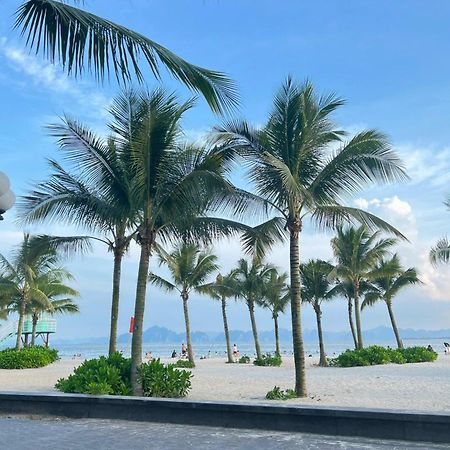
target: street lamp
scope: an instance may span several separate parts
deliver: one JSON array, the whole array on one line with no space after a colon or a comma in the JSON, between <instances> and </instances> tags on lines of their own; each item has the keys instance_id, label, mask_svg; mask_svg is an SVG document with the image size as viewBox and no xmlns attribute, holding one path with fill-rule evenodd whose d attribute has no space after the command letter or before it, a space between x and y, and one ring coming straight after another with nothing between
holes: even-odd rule
<instances>
[{"instance_id":1,"label":"street lamp","mask_svg":"<svg viewBox=\"0 0 450 450\"><path fill-rule=\"evenodd\" d=\"M6 174L0 171L0 220L4 220L3 219L2 215L14 205L15 201L15 196L13 192L10 188L10 183L9 179Z\"/></svg>"}]
</instances>

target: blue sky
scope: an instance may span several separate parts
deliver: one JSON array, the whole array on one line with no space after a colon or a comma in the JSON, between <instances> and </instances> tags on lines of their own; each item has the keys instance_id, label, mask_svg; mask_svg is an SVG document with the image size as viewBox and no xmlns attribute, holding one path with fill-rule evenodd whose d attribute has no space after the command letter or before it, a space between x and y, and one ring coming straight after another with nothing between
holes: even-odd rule
<instances>
[{"instance_id":1,"label":"blue sky","mask_svg":"<svg viewBox=\"0 0 450 450\"><path fill-rule=\"evenodd\" d=\"M333 91L347 99L347 104L336 116L336 120L351 133L366 128L377 128L388 134L392 143L404 160L411 178L409 183L367 190L349 201L378 214L398 226L410 238L411 244L402 244L399 249L406 265L418 267L425 285L405 292L398 297L397 306L399 326L417 328L450 328L450 275L448 267L432 268L427 260L428 247L440 236L449 231L449 216L442 202L449 189L450 171L450 30L448 26L450 3L446 1L328 1L178 0L167 2L160 0L87 0L83 6L90 11L141 32L192 62L213 69L225 71L237 81L243 105L237 114L257 124L263 123L269 110L272 96L289 73L298 80L310 79L322 93ZM43 128L65 112L103 133L107 117L104 111L117 90L115 82L98 85L88 75L79 80L66 77L59 68L26 51L18 32L12 29L14 12L21 0L4 0L0 6L0 169L9 175L16 194L23 194L33 180L45 179L47 172L45 157L58 157L57 149ZM59 336L69 338L77 335L102 336L107 334L110 296L111 258L100 246L92 254L69 262L82 295L80 317L61 318ZM184 327L180 300L150 287L145 325L160 324L179 331ZM120 331L125 332L132 312L138 251L132 249L124 264L124 273ZM206 298L192 298L192 328L199 330L221 330L219 307ZM199 137L219 121L199 98L198 106L187 115L184 124L188 137ZM319 234L309 227L302 238L303 257L330 257L329 235ZM7 253L20 238L21 229L15 224L13 209L0 226L0 252ZM337 301L328 306L324 314L325 327L331 330L346 330L345 302ZM220 243L217 247L223 269L227 271L240 256L238 244ZM363 313L364 327L388 324L387 312L380 306ZM229 310L233 329L250 329L244 305L232 305ZM269 259L287 269L287 248L280 245ZM186 99L190 94L180 85L166 76L164 82ZM271 328L270 314L260 311L258 318L261 330ZM314 328L313 312L305 309L305 328ZM65 233L72 231L59 227L41 227L39 231ZM147 72L148 86L155 82ZM288 326L287 316L281 325Z\"/></svg>"}]
</instances>

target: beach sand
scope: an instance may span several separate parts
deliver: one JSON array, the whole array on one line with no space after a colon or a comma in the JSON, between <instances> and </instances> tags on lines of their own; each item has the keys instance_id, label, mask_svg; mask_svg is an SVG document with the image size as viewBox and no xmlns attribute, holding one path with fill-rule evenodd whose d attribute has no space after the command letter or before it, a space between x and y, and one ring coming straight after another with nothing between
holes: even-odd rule
<instances>
[{"instance_id":1,"label":"beach sand","mask_svg":"<svg viewBox=\"0 0 450 450\"><path fill-rule=\"evenodd\" d=\"M417 410L428 411L450 412L450 356L441 355L435 363L427 363L349 368L322 368L315 366L317 359L308 357L307 362L308 397L304 399L293 399L281 403L286 404L322 405ZM223 359L196 360L197 367L193 370L192 389L187 399L194 400L214 400L275 403L265 400L265 394L276 385L284 389L292 387L294 372L292 359L284 358L282 367L257 367L250 364L226 364ZM0 370L0 391L55 392L54 385L59 378L69 375L80 360L61 360L45 368L20 370Z\"/></svg>"}]
</instances>

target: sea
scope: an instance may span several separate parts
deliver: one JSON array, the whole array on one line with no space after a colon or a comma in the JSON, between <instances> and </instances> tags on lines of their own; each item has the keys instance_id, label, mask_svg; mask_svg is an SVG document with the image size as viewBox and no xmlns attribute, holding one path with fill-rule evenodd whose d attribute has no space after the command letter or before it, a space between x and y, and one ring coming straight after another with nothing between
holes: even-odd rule
<instances>
[{"instance_id":1,"label":"sea","mask_svg":"<svg viewBox=\"0 0 450 450\"><path fill-rule=\"evenodd\" d=\"M64 359L77 358L89 359L98 357L102 355L107 355L108 351L108 344L72 343L60 343L56 342L50 346L59 350L60 357ZM174 350L179 354L181 349L181 342L177 343L143 343L143 353L151 352L153 357L162 358L169 358ZM225 344L209 344L199 343L193 345L194 353L197 358L204 356L211 358L224 358L226 355L226 348ZM436 352L440 353L444 353L443 338L430 338L428 339L403 339L404 345L408 347L417 346L426 346L431 345ZM352 342L326 342L324 346L328 357L336 356L346 350L354 348ZM236 344L239 350L241 356L246 355L250 357L255 356L254 346L250 343L232 342L232 345ZM319 354L318 344L311 342L305 342L305 353L306 357L313 357ZM396 344L394 340L378 341L371 341L369 340L364 342L364 346L375 345L389 346L396 349ZM122 352L124 356L130 356L131 344L131 337L129 342L118 345L118 351ZM281 343L280 348L282 355L290 356L293 354L292 349L292 344L288 343ZM274 343L261 343L261 349L263 353L273 353L275 349Z\"/></svg>"}]
</instances>

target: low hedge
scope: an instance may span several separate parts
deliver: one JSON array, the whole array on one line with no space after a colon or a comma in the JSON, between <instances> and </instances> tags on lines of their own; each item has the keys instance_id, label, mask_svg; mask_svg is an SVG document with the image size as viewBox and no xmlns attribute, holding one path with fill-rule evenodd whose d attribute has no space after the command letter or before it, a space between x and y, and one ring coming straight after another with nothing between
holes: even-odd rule
<instances>
[{"instance_id":1,"label":"low hedge","mask_svg":"<svg viewBox=\"0 0 450 450\"><path fill-rule=\"evenodd\" d=\"M347 350L335 358L329 360L330 366L345 367L366 366L392 363L397 364L428 362L434 362L437 358L437 353L430 351L425 347L410 347L402 349L392 349L374 345L363 349Z\"/></svg>"},{"instance_id":2,"label":"low hedge","mask_svg":"<svg viewBox=\"0 0 450 450\"><path fill-rule=\"evenodd\" d=\"M189 360L186 360L180 359L175 363L175 367L182 368L195 368L195 363L194 363Z\"/></svg>"},{"instance_id":3,"label":"low hedge","mask_svg":"<svg viewBox=\"0 0 450 450\"><path fill-rule=\"evenodd\" d=\"M130 376L131 368L131 359L123 357L119 352L113 355L85 361L67 378L58 380L55 386L58 390L67 393L78 393L96 395L131 395L132 391ZM164 365L158 358L140 366L138 374L139 381L142 385L144 396L155 397L185 397L191 388L191 372L176 369L174 364Z\"/></svg>"},{"instance_id":4,"label":"low hedge","mask_svg":"<svg viewBox=\"0 0 450 450\"><path fill-rule=\"evenodd\" d=\"M283 390L279 387L278 386L274 386L274 387L271 391L267 392L266 396L265 398L269 400L286 400L291 399L296 397L296 393L293 389L289 389Z\"/></svg>"},{"instance_id":5,"label":"low hedge","mask_svg":"<svg viewBox=\"0 0 450 450\"><path fill-rule=\"evenodd\" d=\"M14 348L10 348L0 351L0 369L18 369L37 368L46 366L54 362L59 359L57 350L39 346L35 346L31 347L23 348L17 352Z\"/></svg>"}]
</instances>

